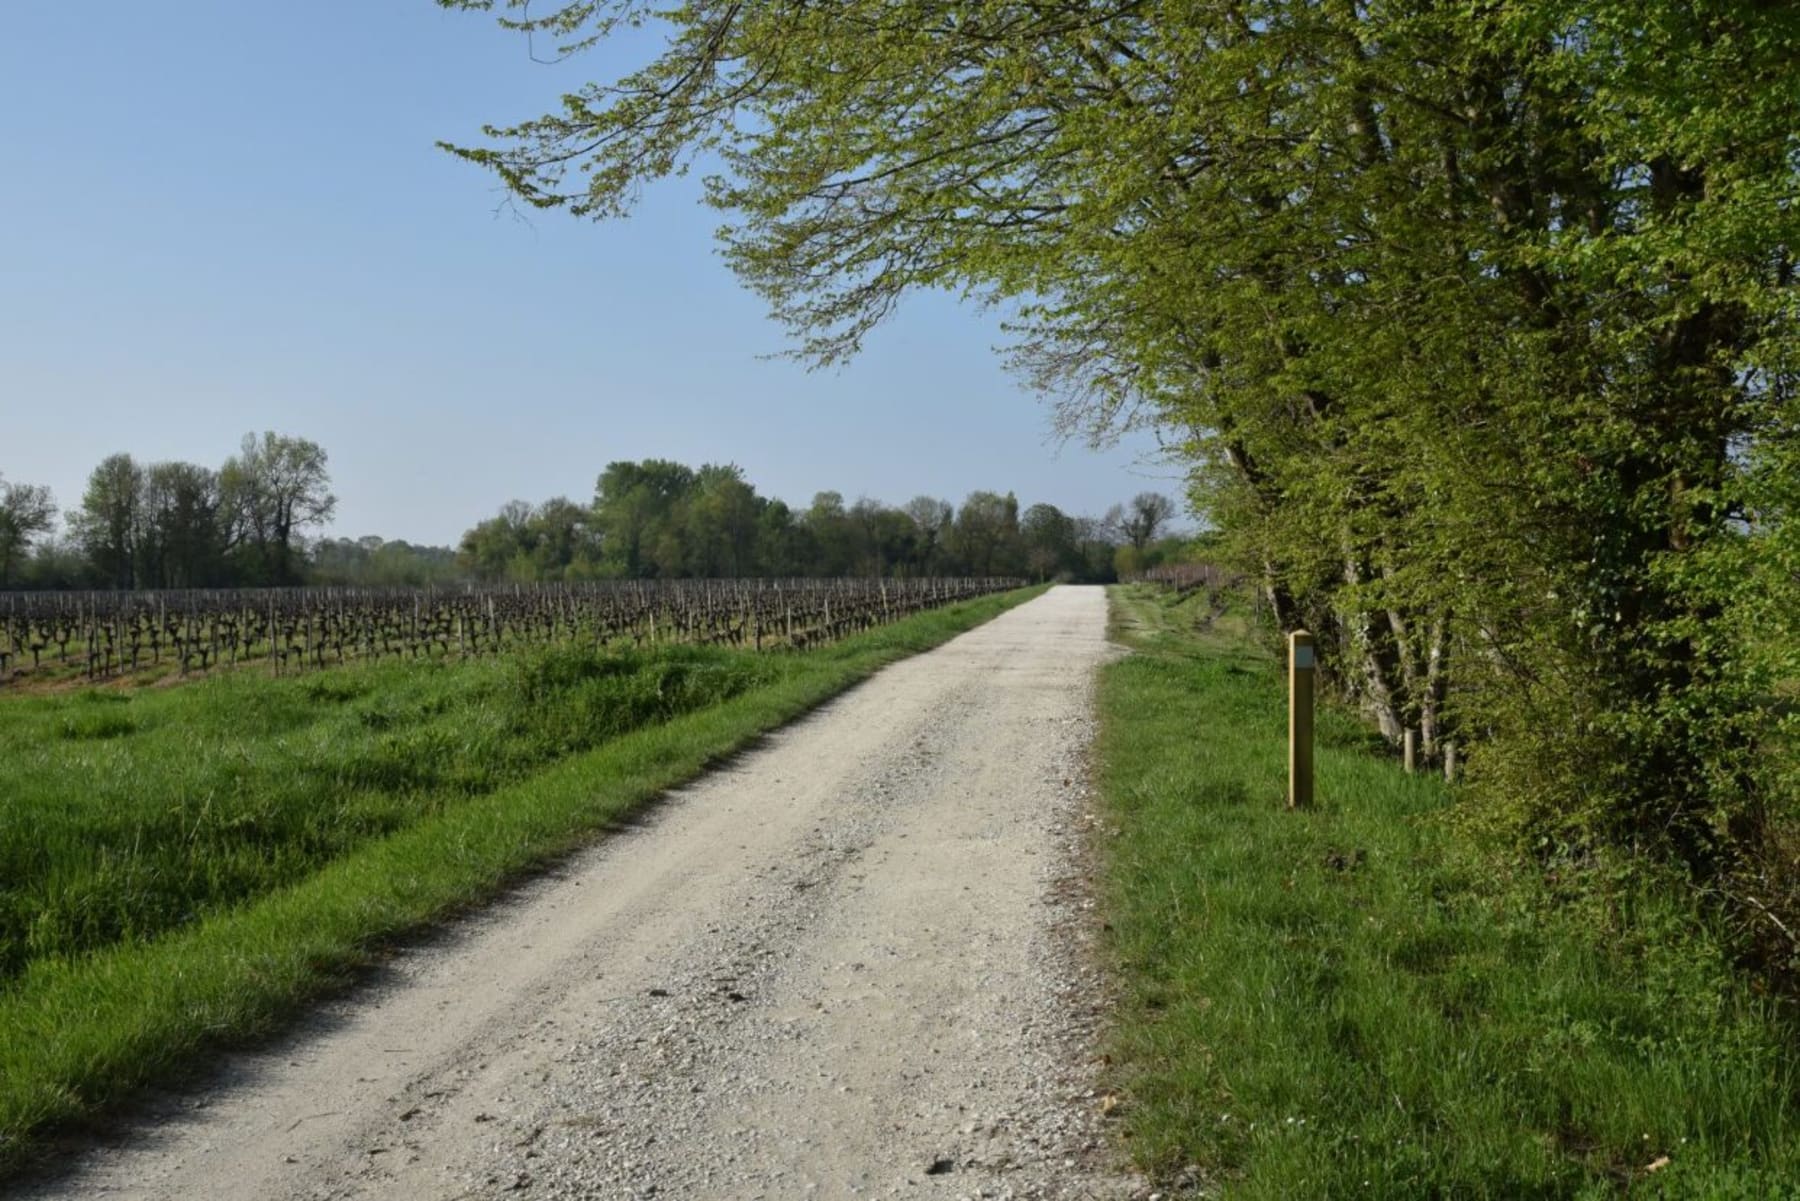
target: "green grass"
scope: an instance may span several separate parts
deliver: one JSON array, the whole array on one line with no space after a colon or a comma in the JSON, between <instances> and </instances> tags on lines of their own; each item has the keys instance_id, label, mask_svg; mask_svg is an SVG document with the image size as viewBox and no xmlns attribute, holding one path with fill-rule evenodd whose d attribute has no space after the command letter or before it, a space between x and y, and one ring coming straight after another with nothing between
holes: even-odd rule
<instances>
[{"instance_id":1,"label":"green grass","mask_svg":"<svg viewBox=\"0 0 1800 1201\"><path fill-rule=\"evenodd\" d=\"M725 700L791 670L794 658L685 647L610 654L583 644L492 660L371 664L282 679L237 672L180 688L132 692L101 690L0 700L0 828L32 833L0 844L0 985L37 959L86 953L117 942L142 941L297 880L364 843L517 780L549 763L634 729Z\"/></svg>"},{"instance_id":2,"label":"green grass","mask_svg":"<svg viewBox=\"0 0 1800 1201\"><path fill-rule=\"evenodd\" d=\"M1206 1191L1232 1197L1528 1198L1640 1196L1746 1198L1800 1196L1800 1112L1796 1112L1796 1049L1785 1026L1740 984L1701 919L1678 895L1627 891L1578 906L1551 903L1540 884L1511 875L1465 831L1441 782L1403 774L1345 713L1321 713L1315 811L1284 811L1285 697L1278 665L1231 620L1201 632L1193 605L1175 606L1151 591L1115 590L1116 630L1138 652L1104 671L1098 769L1110 823L1104 890L1122 994L1111 1050L1125 1102L1121 1130L1137 1160L1166 1179L1195 1164Z\"/></svg>"},{"instance_id":3,"label":"green grass","mask_svg":"<svg viewBox=\"0 0 1800 1201\"><path fill-rule=\"evenodd\" d=\"M338 985L384 941L492 894L525 871L577 846L636 806L893 661L933 646L1041 592L1034 588L918 615L814 652L774 654L692 650L608 658L567 651L457 665L356 665L280 682L236 673L161 692L21 698L0 704L0 816L11 929L26 929L27 946L0 987L0 1172L18 1165L45 1129L95 1113L144 1084L201 1062L211 1049L272 1030L307 1000Z\"/></svg>"}]
</instances>

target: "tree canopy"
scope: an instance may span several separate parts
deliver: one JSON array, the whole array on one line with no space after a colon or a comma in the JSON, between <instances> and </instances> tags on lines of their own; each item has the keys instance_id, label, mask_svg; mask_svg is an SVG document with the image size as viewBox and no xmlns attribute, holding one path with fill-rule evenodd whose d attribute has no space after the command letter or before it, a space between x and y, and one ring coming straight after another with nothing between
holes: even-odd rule
<instances>
[{"instance_id":1,"label":"tree canopy","mask_svg":"<svg viewBox=\"0 0 1800 1201\"><path fill-rule=\"evenodd\" d=\"M185 461L141 463L128 453L109 454L90 474L79 506L68 515L68 543L40 537L52 533L56 510L47 488L0 485L0 585L67 588L152 589L294 584L304 581L307 569L305 532L327 522L334 510L324 449L309 440L271 433L246 435L240 452L217 470Z\"/></svg>"},{"instance_id":2,"label":"tree canopy","mask_svg":"<svg viewBox=\"0 0 1800 1201\"><path fill-rule=\"evenodd\" d=\"M242 451L216 470L185 461L142 463L126 452L107 456L91 473L79 507L69 515L67 539L55 538L56 507L47 487L0 482L0 589L183 589L308 584L359 587L449 586L469 581L574 582L595 579L983 575L1100 581L1189 554L1188 539L1179 533L1127 552L1118 522L1065 515L1048 504L1034 505L1022 520L1013 494L972 492L960 510L945 500L920 495L900 509L863 496L848 505L838 491L819 492L804 510L761 495L736 464L687 465L659 459L611 462L599 474L591 503L558 496L538 504L514 499L464 532L455 549L381 538L309 537L335 510L323 448L305 439L270 433L245 438ZM1146 493L1160 511L1174 511L1169 498Z\"/></svg>"},{"instance_id":3,"label":"tree canopy","mask_svg":"<svg viewBox=\"0 0 1800 1201\"><path fill-rule=\"evenodd\" d=\"M330 493L326 451L316 443L303 438L279 435L271 431L259 438L246 434L239 454L228 459L219 474L220 503L227 520L227 541L244 562L253 582L279 585L299 582L302 573L297 553L297 539L305 529L325 524L335 510L336 498Z\"/></svg>"},{"instance_id":4,"label":"tree canopy","mask_svg":"<svg viewBox=\"0 0 1800 1201\"><path fill-rule=\"evenodd\" d=\"M538 506L514 500L464 534L456 560L467 574L483 580L574 580L596 578L703 578L707 577L1001 575L1041 579L1112 580L1121 566L1121 526L1067 515L1049 504L1033 505L1021 519L1017 498L988 491L973 491L959 508L944 500L921 495L897 509L865 496L847 504L839 491L819 491L804 510L761 495L736 465L687 465L654 459L612 462L600 473L591 506L557 497ZM1146 541L1123 565L1134 571L1186 552L1185 538ZM1138 500L1171 514L1173 501L1147 492Z\"/></svg>"},{"instance_id":5,"label":"tree canopy","mask_svg":"<svg viewBox=\"0 0 1800 1201\"><path fill-rule=\"evenodd\" d=\"M1062 427L1100 436L1134 421L1156 422L1190 457L1193 498L1239 563L1257 573L1281 626L1314 628L1338 686L1365 706L1390 740L1418 728L1429 757L1460 740L1476 798L1540 854L1658 851L1723 890L1774 811L1792 811L1794 783L1767 748L1786 730L1770 690L1796 675L1798 432L1794 252L1800 181L1800 7L1733 0L1513 0L1471 5L1345 0L869 0L682 3L441 0L450 8L498 9L511 27L559 39L572 55L653 19L668 33L662 50L632 72L578 89L545 117L497 128L455 153L494 171L523 202L600 218L623 214L648 181L701 164L732 266L794 331L797 354L825 363L849 354L909 289L946 288L1014 313L1013 362L1058 402Z\"/></svg>"},{"instance_id":6,"label":"tree canopy","mask_svg":"<svg viewBox=\"0 0 1800 1201\"><path fill-rule=\"evenodd\" d=\"M17 567L29 549L34 538L51 530L57 511L49 489L43 486L8 482L0 476L0 589L10 585Z\"/></svg>"}]
</instances>

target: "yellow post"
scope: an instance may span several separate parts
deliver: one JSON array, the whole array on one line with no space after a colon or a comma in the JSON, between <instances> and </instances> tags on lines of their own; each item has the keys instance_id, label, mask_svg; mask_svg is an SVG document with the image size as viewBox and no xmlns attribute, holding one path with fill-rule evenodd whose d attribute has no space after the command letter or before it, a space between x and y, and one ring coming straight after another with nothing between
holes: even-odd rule
<instances>
[{"instance_id":1,"label":"yellow post","mask_svg":"<svg viewBox=\"0 0 1800 1201\"><path fill-rule=\"evenodd\" d=\"M1313 763L1315 643L1311 633L1301 630L1290 633L1289 644L1290 655L1289 670L1290 697L1289 728L1289 781L1288 808L1293 809L1309 807L1313 801L1314 767Z\"/></svg>"}]
</instances>

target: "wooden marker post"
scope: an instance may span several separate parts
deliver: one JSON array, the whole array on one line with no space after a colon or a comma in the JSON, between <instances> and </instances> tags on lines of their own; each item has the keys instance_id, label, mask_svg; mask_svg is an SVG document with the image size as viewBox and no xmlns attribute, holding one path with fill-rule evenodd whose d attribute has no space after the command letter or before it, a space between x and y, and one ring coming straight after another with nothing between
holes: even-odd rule
<instances>
[{"instance_id":1,"label":"wooden marker post","mask_svg":"<svg viewBox=\"0 0 1800 1201\"><path fill-rule=\"evenodd\" d=\"M1416 753L1417 741L1417 734L1413 729L1408 729L1403 732L1403 757L1404 771L1408 774L1415 774L1417 765L1417 757Z\"/></svg>"},{"instance_id":2,"label":"wooden marker post","mask_svg":"<svg viewBox=\"0 0 1800 1201\"><path fill-rule=\"evenodd\" d=\"M1313 803L1314 766L1313 762L1315 645L1313 635L1302 630L1291 633L1289 639L1290 662L1289 667L1290 702L1289 723L1289 779L1288 808L1295 809L1308 807Z\"/></svg>"}]
</instances>

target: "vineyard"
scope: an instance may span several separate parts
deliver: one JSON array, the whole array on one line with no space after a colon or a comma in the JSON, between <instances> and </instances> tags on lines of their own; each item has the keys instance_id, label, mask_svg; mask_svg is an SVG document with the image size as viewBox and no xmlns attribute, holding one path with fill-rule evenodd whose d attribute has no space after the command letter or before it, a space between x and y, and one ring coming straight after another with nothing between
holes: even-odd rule
<instances>
[{"instance_id":1,"label":"vineyard","mask_svg":"<svg viewBox=\"0 0 1800 1201\"><path fill-rule=\"evenodd\" d=\"M1185 562L1160 565L1126 578L1123 582L1159 585L1176 590L1183 597L1197 589L1215 590L1237 586L1243 582L1240 575L1216 564L1204 562Z\"/></svg>"},{"instance_id":2,"label":"vineyard","mask_svg":"<svg viewBox=\"0 0 1800 1201\"><path fill-rule=\"evenodd\" d=\"M46 675L101 681L153 669L182 674L260 663L276 675L358 659L466 657L531 645L578 641L634 647L674 643L768 649L817 646L917 612L1017 587L1021 581L1002 578L927 578L917 579L682 580L510 585L445 590L295 589L56 593L0 593L0 684Z\"/></svg>"}]
</instances>

